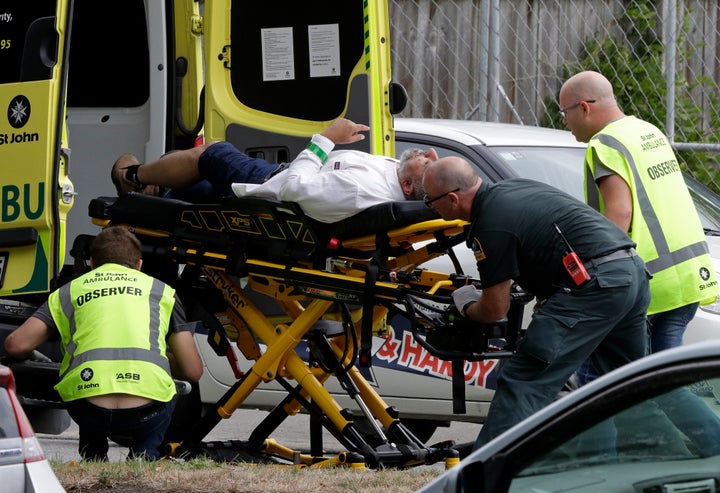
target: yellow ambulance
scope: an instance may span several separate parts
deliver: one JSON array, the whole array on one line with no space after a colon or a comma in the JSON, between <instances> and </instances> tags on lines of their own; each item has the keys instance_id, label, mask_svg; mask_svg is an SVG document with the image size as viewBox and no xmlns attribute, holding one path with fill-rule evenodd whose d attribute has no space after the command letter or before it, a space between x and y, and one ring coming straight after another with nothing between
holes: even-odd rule
<instances>
[{"instance_id":1,"label":"yellow ambulance","mask_svg":"<svg viewBox=\"0 0 720 493\"><path fill-rule=\"evenodd\" d=\"M324 129L333 120L342 116L371 126L370 137L356 147L377 154L394 155L392 113L402 107L405 93L391 82L387 3L379 0L313 0L308 2L220 0L205 2L190 0L7 0L0 7L0 104L4 109L0 122L0 297L43 296L59 284L73 239L81 234L96 234L87 214L88 203L95 197L115 194L110 179L110 166L122 153L133 153L144 163L172 150L193 146L200 140L227 140L246 153L276 162L289 161L304 147L309 136Z\"/></svg>"},{"instance_id":2,"label":"yellow ambulance","mask_svg":"<svg viewBox=\"0 0 720 493\"><path fill-rule=\"evenodd\" d=\"M376 154L395 155L392 116L403 108L406 98L403 89L391 81L387 2L382 0L266 0L260 3L243 0L5 0L0 7L0 199L0 346L6 335L46 299L49 293L73 277L72 245L76 239L98 233L88 214L89 203L97 197L116 195L110 177L111 164L122 154L130 152L146 163L170 151L192 147L204 141L227 140L249 155L275 162L289 161L305 147L310 136L341 116L370 126L369 137L351 147ZM60 356L56 343L39 348L52 362L16 369L18 392L41 408L57 407L52 386ZM35 422L36 432L60 432L70 423L66 415Z\"/></svg>"}]
</instances>

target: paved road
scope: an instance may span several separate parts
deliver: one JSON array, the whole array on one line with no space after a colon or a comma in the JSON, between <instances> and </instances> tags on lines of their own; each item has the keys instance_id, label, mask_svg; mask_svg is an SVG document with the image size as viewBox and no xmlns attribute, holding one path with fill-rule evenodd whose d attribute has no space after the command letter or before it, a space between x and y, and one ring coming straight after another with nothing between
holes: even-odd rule
<instances>
[{"instance_id":1,"label":"paved road","mask_svg":"<svg viewBox=\"0 0 720 493\"><path fill-rule=\"evenodd\" d=\"M264 411L239 409L229 418L220 422L205 439L209 441L239 439L247 439L250 433L259 422L268 414ZM80 458L77 452L78 430L76 424L72 423L70 428L60 435L38 434L41 445L47 457L65 462ZM309 447L308 431L309 427L309 418L306 414L287 418L271 437L282 444L292 448L305 449ZM481 425L469 423L453 422L451 426L446 428L439 428L428 443L432 444L445 440L455 440L459 443L472 441L477 435ZM110 442L109 460L114 461L124 461L127 455L127 449ZM323 437L323 444L326 450L333 451L340 451L343 447L325 430Z\"/></svg>"}]
</instances>

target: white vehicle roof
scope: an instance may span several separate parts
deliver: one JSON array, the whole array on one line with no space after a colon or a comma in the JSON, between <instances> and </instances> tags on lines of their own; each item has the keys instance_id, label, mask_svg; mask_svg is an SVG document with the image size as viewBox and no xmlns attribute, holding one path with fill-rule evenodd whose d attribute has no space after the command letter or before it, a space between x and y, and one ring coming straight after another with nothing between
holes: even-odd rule
<instances>
[{"instance_id":1,"label":"white vehicle roof","mask_svg":"<svg viewBox=\"0 0 720 493\"><path fill-rule=\"evenodd\" d=\"M428 134L456 141L466 145L476 145L480 143L490 147L503 146L517 146L519 142L524 146L535 146L570 147L585 148L586 144L577 141L571 132L564 130L514 124L499 123L469 120L429 119L419 118L394 118L394 130L399 131Z\"/></svg>"}]
</instances>

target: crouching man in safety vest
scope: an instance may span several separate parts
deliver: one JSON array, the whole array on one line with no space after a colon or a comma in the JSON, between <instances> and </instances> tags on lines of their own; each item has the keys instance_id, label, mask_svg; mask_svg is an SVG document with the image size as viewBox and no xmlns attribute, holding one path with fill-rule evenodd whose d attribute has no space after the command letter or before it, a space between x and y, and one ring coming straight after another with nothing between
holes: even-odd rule
<instances>
[{"instance_id":1,"label":"crouching man in safety vest","mask_svg":"<svg viewBox=\"0 0 720 493\"><path fill-rule=\"evenodd\" d=\"M176 387L172 377L197 382L204 371L191 328L186 322L184 310L173 288L139 271L142 265L140 243L134 235L121 227L109 227L98 234L91 246L91 262L92 270L51 293L47 301L15 331L6 338L5 349L10 356L21 359L29 357L34 349L45 341L60 338L63 357L60 369L60 380L56 387L72 418L79 425L79 452L84 460L107 460L108 438L130 449L129 457L159 458L164 436L170 422L176 399Z\"/></svg>"}]
</instances>

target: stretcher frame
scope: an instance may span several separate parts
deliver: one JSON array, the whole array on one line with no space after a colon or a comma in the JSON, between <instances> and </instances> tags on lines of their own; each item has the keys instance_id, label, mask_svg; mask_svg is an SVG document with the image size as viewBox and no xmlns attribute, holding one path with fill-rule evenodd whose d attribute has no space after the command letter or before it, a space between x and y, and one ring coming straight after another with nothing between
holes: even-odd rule
<instances>
[{"instance_id":1,"label":"stretcher frame","mask_svg":"<svg viewBox=\"0 0 720 493\"><path fill-rule=\"evenodd\" d=\"M296 204L258 198L229 199L218 204L195 204L137 194L117 198L102 197L92 200L88 212L97 226L124 225L143 242L144 257L170 259L192 273L192 284L201 280L205 290L221 294L224 306L209 308L210 342L220 356L227 347L227 332L231 333L243 355L255 364L244 374L234 367L238 380L180 443L168 444L168 454L181 457L206 456L221 460L291 464L298 467L410 467L444 461L447 468L458 462L460 455L453 441L427 446L403 426L399 411L385 402L363 377L358 367L371 365L370 344L373 333L381 331L389 311L399 310L410 318L417 341L440 357L453 360L454 370L461 374L464 359L495 359L509 356L513 350L484 347L472 354L447 352L434 348L420 335L449 323L426 306L451 306L451 290L477 280L461 274L435 272L419 266L438 255L452 255L452 247L465 241L467 222L441 220L422 202L385 203L335 225L321 224L305 216ZM288 394L251 433L247 440L210 442L202 441L221 420L229 418L261 383L274 380L281 384ZM269 437L284 420L304 410L310 414L312 422L328 430L347 450L331 456L324 453L318 428L311 434L310 453L287 448ZM351 411L342 409L323 384L334 376L366 416L374 434L369 438L356 429ZM248 297L248 289L274 299L287 316L285 322L275 323ZM303 340L312 349L310 361L303 360L294 349ZM339 304L341 314L330 313Z\"/></svg>"}]
</instances>

